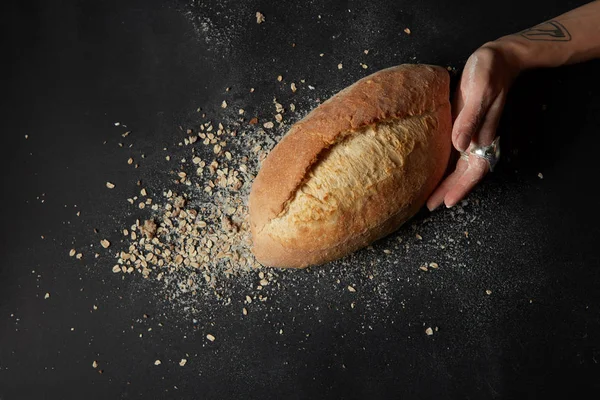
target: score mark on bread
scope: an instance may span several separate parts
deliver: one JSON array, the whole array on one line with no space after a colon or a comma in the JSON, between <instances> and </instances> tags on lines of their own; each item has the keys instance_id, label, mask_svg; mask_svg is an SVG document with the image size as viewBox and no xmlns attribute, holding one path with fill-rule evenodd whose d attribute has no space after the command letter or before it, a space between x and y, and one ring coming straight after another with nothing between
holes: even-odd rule
<instances>
[{"instance_id":1,"label":"score mark on bread","mask_svg":"<svg viewBox=\"0 0 600 400\"><path fill-rule=\"evenodd\" d=\"M451 121L449 98L449 75L445 69L437 66L405 64L383 70L362 79L330 98L293 126L265 160L252 186L249 201L253 251L258 261L265 265L281 267L302 267L321 264L344 256L396 230L421 208L442 177L449 158Z\"/></svg>"}]
</instances>

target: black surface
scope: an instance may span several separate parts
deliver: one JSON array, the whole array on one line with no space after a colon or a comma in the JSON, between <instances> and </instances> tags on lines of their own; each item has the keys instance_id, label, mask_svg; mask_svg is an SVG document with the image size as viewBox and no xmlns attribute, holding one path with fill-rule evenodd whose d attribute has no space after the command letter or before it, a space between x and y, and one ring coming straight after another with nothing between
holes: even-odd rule
<instances>
[{"instance_id":1,"label":"black surface","mask_svg":"<svg viewBox=\"0 0 600 400\"><path fill-rule=\"evenodd\" d=\"M242 318L239 307L228 307L206 301L206 311L193 320L168 311L150 284L140 279L122 279L110 271L113 260L103 256L97 261L76 262L66 254L71 247L99 243L92 227L115 239L123 222L136 219L125 199L135 191L134 181L167 182L163 147L173 147L178 127L198 122L197 107L216 114L226 87L233 86L230 99L256 114L270 106L278 74L313 84L317 89L295 100L306 107L372 71L403 62L422 62L461 67L471 52L485 41L524 28L583 3L567 2L553 6L544 1L464 2L423 1L415 2L245 2L185 3L133 1L23 2L2 6L3 70L0 302L0 399L143 398L541 398L554 394L573 396L600 388L600 258L597 247L599 225L596 148L600 145L600 87L598 62L523 74L512 89L500 127L505 158L472 196L482 204L465 206L466 214L479 218L474 224L448 210L436 211L428 223L426 212L415 219L424 244L417 243L409 224L393 237L338 264L313 271L288 271L280 277L282 289L272 295L270 303ZM472 239L448 253L430 243L436 233L459 238L467 224ZM135 130L135 148L125 154L113 122L122 121ZM436 273L422 274L417 268L421 260L447 260ZM134 170L124 162L130 154L143 154L152 166ZM385 256L380 250L402 237L412 248ZM356 282L358 269L371 268L377 278ZM254 12L263 11L268 22L257 26ZM118 185L112 192L103 187L108 175ZM439 332L428 338L424 326L439 326ZM355 297L344 289L350 282L360 288ZM218 339L212 344L203 338L212 331ZM247 96L248 87L258 87L255 98ZM176 363L185 356L189 363L183 368ZM97 359L104 374L90 366ZM359 61L369 64L369 71L361 70ZM401 31L410 26L410 37Z\"/></svg>"}]
</instances>

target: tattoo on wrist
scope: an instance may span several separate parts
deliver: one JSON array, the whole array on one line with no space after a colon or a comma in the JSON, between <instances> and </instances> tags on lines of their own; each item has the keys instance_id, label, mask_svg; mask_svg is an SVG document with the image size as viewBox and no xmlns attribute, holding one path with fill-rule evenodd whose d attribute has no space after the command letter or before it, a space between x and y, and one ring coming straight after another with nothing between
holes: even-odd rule
<instances>
[{"instance_id":1,"label":"tattoo on wrist","mask_svg":"<svg viewBox=\"0 0 600 400\"><path fill-rule=\"evenodd\" d=\"M521 36L529 40L536 41L571 41L571 34L562 24L554 20L550 20L520 32Z\"/></svg>"}]
</instances>

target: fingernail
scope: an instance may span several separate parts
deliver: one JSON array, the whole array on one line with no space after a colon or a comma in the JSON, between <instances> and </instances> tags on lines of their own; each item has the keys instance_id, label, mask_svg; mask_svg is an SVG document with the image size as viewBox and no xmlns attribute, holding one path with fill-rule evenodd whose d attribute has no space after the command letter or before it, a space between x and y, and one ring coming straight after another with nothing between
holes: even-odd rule
<instances>
[{"instance_id":1,"label":"fingernail","mask_svg":"<svg viewBox=\"0 0 600 400\"><path fill-rule=\"evenodd\" d=\"M456 146L457 150L462 151L466 151L468 147L471 140L471 136L465 133L460 133L457 138L456 142Z\"/></svg>"}]
</instances>

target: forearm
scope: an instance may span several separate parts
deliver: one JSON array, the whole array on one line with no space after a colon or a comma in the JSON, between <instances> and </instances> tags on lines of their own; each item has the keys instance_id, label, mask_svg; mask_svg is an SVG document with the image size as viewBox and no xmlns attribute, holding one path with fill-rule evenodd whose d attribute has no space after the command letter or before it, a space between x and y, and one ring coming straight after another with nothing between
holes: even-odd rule
<instances>
[{"instance_id":1,"label":"forearm","mask_svg":"<svg viewBox=\"0 0 600 400\"><path fill-rule=\"evenodd\" d=\"M534 27L511 35L505 36L493 42L487 43L486 46L498 48L508 57L518 70L545 67L554 67L581 62L600 57L600 1L594 1Z\"/></svg>"}]
</instances>

